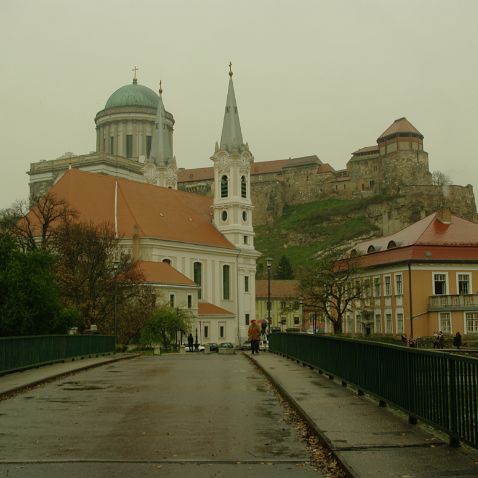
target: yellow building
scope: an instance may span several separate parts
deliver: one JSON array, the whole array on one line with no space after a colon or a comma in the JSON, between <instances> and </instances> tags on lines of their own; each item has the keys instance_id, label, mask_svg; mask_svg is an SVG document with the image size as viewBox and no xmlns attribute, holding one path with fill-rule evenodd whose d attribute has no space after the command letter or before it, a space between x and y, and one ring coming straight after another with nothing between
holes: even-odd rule
<instances>
[{"instance_id":1,"label":"yellow building","mask_svg":"<svg viewBox=\"0 0 478 478\"><path fill-rule=\"evenodd\" d=\"M270 280L270 287L271 313L271 328L276 330L287 331L305 331L306 325L303 321L302 305L299 296L299 281L295 280ZM268 319L268 311L267 307L268 295L268 280L256 280L256 319L260 321Z\"/></svg>"},{"instance_id":2,"label":"yellow building","mask_svg":"<svg viewBox=\"0 0 478 478\"><path fill-rule=\"evenodd\" d=\"M346 315L343 326L345 332L354 334L405 334L410 337L430 336L440 330L446 335L452 335L458 332L465 335L478 334L478 254L478 225L451 214L449 210L441 210L392 235L368 240L357 245L352 253L362 254L358 260L362 269L361 276L356 278L362 289L362 298L356 301Z\"/></svg>"}]
</instances>

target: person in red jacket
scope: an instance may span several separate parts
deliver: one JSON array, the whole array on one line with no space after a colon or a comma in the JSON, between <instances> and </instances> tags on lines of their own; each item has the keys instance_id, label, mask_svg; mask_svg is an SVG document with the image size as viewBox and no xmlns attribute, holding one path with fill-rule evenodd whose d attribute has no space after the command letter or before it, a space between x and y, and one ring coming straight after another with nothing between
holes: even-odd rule
<instances>
[{"instance_id":1,"label":"person in red jacket","mask_svg":"<svg viewBox=\"0 0 478 478\"><path fill-rule=\"evenodd\" d=\"M256 353L257 355L259 352L259 342L260 338L261 330L259 326L256 322L256 320L252 320L249 326L248 331L248 337L251 343L251 348L252 354Z\"/></svg>"}]
</instances>

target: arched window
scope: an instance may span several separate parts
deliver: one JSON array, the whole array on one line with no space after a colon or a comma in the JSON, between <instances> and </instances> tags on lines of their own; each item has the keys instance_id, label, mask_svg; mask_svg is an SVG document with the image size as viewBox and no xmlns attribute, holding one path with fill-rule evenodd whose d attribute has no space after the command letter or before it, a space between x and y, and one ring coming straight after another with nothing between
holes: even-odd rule
<instances>
[{"instance_id":1,"label":"arched window","mask_svg":"<svg viewBox=\"0 0 478 478\"><path fill-rule=\"evenodd\" d=\"M246 198L247 196L247 187L246 178L247 177L243 176L241 178L241 196L242 198Z\"/></svg>"},{"instance_id":2,"label":"arched window","mask_svg":"<svg viewBox=\"0 0 478 478\"><path fill-rule=\"evenodd\" d=\"M223 299L225 300L229 300L230 298L230 266L228 265L224 265L223 268Z\"/></svg>"},{"instance_id":3,"label":"arched window","mask_svg":"<svg viewBox=\"0 0 478 478\"><path fill-rule=\"evenodd\" d=\"M225 175L224 174L221 178L221 198L229 197L228 196L228 177Z\"/></svg>"},{"instance_id":4,"label":"arched window","mask_svg":"<svg viewBox=\"0 0 478 478\"><path fill-rule=\"evenodd\" d=\"M370 245L367 250L367 253L371 253L376 251L375 247L372 245Z\"/></svg>"},{"instance_id":5,"label":"arched window","mask_svg":"<svg viewBox=\"0 0 478 478\"><path fill-rule=\"evenodd\" d=\"M167 264L171 265L171 260L167 258L166 258L162 260L163 263L167 263Z\"/></svg>"},{"instance_id":6,"label":"arched window","mask_svg":"<svg viewBox=\"0 0 478 478\"><path fill-rule=\"evenodd\" d=\"M202 299L202 264L199 262L195 262L193 266L193 268L194 282L199 286L198 295L198 299Z\"/></svg>"},{"instance_id":7,"label":"arched window","mask_svg":"<svg viewBox=\"0 0 478 478\"><path fill-rule=\"evenodd\" d=\"M390 240L387 246L387 250L388 249L396 248L397 247L397 243L395 241L391 240L391 242Z\"/></svg>"}]
</instances>

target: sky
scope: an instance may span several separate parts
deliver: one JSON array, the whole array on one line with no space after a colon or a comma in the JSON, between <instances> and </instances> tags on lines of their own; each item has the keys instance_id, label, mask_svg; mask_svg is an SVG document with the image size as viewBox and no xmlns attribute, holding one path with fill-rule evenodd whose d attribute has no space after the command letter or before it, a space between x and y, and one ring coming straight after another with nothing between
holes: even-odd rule
<instances>
[{"instance_id":1,"label":"sky","mask_svg":"<svg viewBox=\"0 0 478 478\"><path fill-rule=\"evenodd\" d=\"M174 149L178 167L192 168L210 166L215 143L220 139L227 90L229 61L233 64L235 89L244 140L248 142L256 162L315 154L337 169L343 169L355 149L375 144L378 137L395 119L405 116L424 136L424 149L429 153L430 171L441 170L456 184L472 184L478 192L477 130L478 116L478 36L476 32L478 1L469 0L221 0L0 0L0 143L0 210L28 196L28 172L31 162L59 157L66 152L84 154L96 149L94 117L115 90L132 81L132 67L138 66L138 82L155 90L162 79L164 105L175 116Z\"/></svg>"}]
</instances>

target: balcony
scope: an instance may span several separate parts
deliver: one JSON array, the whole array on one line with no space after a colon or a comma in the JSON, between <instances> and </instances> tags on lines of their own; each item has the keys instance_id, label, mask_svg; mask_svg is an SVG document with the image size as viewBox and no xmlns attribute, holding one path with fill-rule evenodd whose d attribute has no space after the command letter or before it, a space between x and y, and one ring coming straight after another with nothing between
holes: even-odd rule
<instances>
[{"instance_id":1,"label":"balcony","mask_svg":"<svg viewBox=\"0 0 478 478\"><path fill-rule=\"evenodd\" d=\"M467 295L435 295L429 297L428 311L460 310L466 311L467 310L474 310L478 311L478 294L471 294Z\"/></svg>"}]
</instances>

